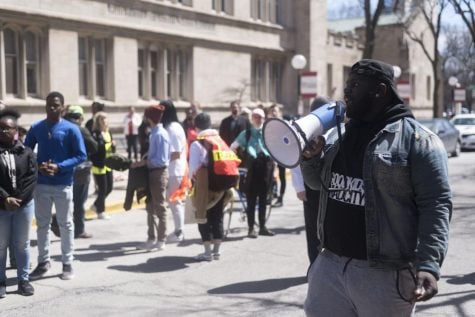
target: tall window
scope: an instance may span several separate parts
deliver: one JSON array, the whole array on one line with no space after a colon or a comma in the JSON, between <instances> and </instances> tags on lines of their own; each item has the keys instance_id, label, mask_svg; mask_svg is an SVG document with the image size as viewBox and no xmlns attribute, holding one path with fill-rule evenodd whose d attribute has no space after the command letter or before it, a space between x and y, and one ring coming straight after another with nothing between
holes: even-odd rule
<instances>
[{"instance_id":1,"label":"tall window","mask_svg":"<svg viewBox=\"0 0 475 317\"><path fill-rule=\"evenodd\" d=\"M218 13L223 13L228 15L232 15L234 10L233 5L233 0L212 0L212 9Z\"/></svg>"},{"instance_id":2,"label":"tall window","mask_svg":"<svg viewBox=\"0 0 475 317\"><path fill-rule=\"evenodd\" d=\"M83 37L79 37L78 42L78 53L79 75L79 94L82 96L88 96L89 91L88 90L88 43L87 39Z\"/></svg>"},{"instance_id":3,"label":"tall window","mask_svg":"<svg viewBox=\"0 0 475 317\"><path fill-rule=\"evenodd\" d=\"M144 100L155 99L163 99L167 98L177 100L185 100L189 97L188 82L188 69L190 52L185 48L167 48L159 49L163 44L158 45L152 44L153 45L144 44L145 48L139 50L138 84L139 88L139 94Z\"/></svg>"},{"instance_id":4,"label":"tall window","mask_svg":"<svg viewBox=\"0 0 475 317\"><path fill-rule=\"evenodd\" d=\"M25 35L26 61L26 78L27 94L35 97L38 93L39 73L39 40L37 35L29 31L27 31Z\"/></svg>"},{"instance_id":5,"label":"tall window","mask_svg":"<svg viewBox=\"0 0 475 317\"><path fill-rule=\"evenodd\" d=\"M173 81L172 78L173 57L172 53L168 48L165 52L166 56L166 96L167 98L171 98L173 93L172 92Z\"/></svg>"},{"instance_id":6,"label":"tall window","mask_svg":"<svg viewBox=\"0 0 475 317\"><path fill-rule=\"evenodd\" d=\"M106 83L105 85L106 76L105 74L106 70L106 44L104 39L95 39L94 42L95 66L96 92L96 96L105 97L105 91Z\"/></svg>"},{"instance_id":7,"label":"tall window","mask_svg":"<svg viewBox=\"0 0 475 317\"><path fill-rule=\"evenodd\" d=\"M7 94L18 95L18 76L19 72L18 65L19 58L18 37L18 33L10 29L4 29L4 52L5 56L6 90Z\"/></svg>"},{"instance_id":8,"label":"tall window","mask_svg":"<svg viewBox=\"0 0 475 317\"><path fill-rule=\"evenodd\" d=\"M144 97L144 51L143 49L139 49L138 52L138 93L139 97Z\"/></svg>"},{"instance_id":9,"label":"tall window","mask_svg":"<svg viewBox=\"0 0 475 317\"><path fill-rule=\"evenodd\" d=\"M104 98L107 97L106 81L107 79L107 56L108 48L106 39L89 38L80 36L78 39L78 55L79 91L80 95L92 99L96 97L100 97Z\"/></svg>"},{"instance_id":10,"label":"tall window","mask_svg":"<svg viewBox=\"0 0 475 317\"><path fill-rule=\"evenodd\" d=\"M3 69L5 74L5 89L0 95L8 95L20 98L25 98L29 96L37 97L40 93L40 76L41 66L40 51L41 37L36 33L28 29L23 33L14 28L8 27L0 31L3 32L3 49L0 53L2 56L0 60L4 60L4 64L0 65L0 69Z\"/></svg>"},{"instance_id":11,"label":"tall window","mask_svg":"<svg viewBox=\"0 0 475 317\"><path fill-rule=\"evenodd\" d=\"M281 0L251 0L251 17L256 20L259 20L265 22L269 22L277 24L280 24L282 19L281 14L282 16L282 5Z\"/></svg>"},{"instance_id":12,"label":"tall window","mask_svg":"<svg viewBox=\"0 0 475 317\"><path fill-rule=\"evenodd\" d=\"M181 100L182 99L186 98L185 94L186 88L186 78L187 58L187 54L180 50L176 54L177 60L176 64L177 68L177 73L176 71L177 76L178 88L178 96Z\"/></svg>"},{"instance_id":13,"label":"tall window","mask_svg":"<svg viewBox=\"0 0 475 317\"><path fill-rule=\"evenodd\" d=\"M252 91L252 99L256 101L269 102L267 101L278 102L281 100L282 82L282 70L283 68L282 63L265 59L266 58L258 58L253 60Z\"/></svg>"},{"instance_id":14,"label":"tall window","mask_svg":"<svg viewBox=\"0 0 475 317\"><path fill-rule=\"evenodd\" d=\"M156 51L150 51L150 87L151 97L158 100L158 52Z\"/></svg>"}]
</instances>

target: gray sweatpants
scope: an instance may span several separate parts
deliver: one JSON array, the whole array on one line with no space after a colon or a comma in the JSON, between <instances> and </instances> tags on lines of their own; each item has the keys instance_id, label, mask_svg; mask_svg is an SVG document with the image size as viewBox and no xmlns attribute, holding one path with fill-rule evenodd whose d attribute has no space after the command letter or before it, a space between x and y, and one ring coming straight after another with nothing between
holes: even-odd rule
<instances>
[{"instance_id":1,"label":"gray sweatpants","mask_svg":"<svg viewBox=\"0 0 475 317\"><path fill-rule=\"evenodd\" d=\"M385 270L370 267L368 261L353 259L346 257L341 257L328 250L324 250L313 263L308 273L308 292L304 307L307 316L330 317L374 317L378 316L391 317L399 317L414 316L415 304L409 302L416 287L412 274L408 269L398 270Z\"/></svg>"}]
</instances>

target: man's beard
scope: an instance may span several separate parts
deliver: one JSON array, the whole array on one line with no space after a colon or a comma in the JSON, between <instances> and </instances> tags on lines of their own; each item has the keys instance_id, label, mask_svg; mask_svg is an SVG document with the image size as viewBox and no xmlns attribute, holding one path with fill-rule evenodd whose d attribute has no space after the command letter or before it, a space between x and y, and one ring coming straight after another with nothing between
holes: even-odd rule
<instances>
[{"instance_id":1,"label":"man's beard","mask_svg":"<svg viewBox=\"0 0 475 317\"><path fill-rule=\"evenodd\" d=\"M358 100L352 100L350 107L347 107L347 117L353 119L361 121L370 122L374 117L374 113L376 112L374 108L374 96L371 94L367 94Z\"/></svg>"}]
</instances>

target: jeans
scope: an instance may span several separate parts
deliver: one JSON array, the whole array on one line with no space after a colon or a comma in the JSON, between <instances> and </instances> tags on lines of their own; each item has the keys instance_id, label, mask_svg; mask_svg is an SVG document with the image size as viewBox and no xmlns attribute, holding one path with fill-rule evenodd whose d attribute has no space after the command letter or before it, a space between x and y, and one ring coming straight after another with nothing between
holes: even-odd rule
<instances>
[{"instance_id":1,"label":"jeans","mask_svg":"<svg viewBox=\"0 0 475 317\"><path fill-rule=\"evenodd\" d=\"M74 227L75 237L83 233L85 225L84 224L85 210L84 205L88 196L89 181L84 184L79 184L73 183L73 201L74 209L73 213L74 223Z\"/></svg>"},{"instance_id":2,"label":"jeans","mask_svg":"<svg viewBox=\"0 0 475 317\"><path fill-rule=\"evenodd\" d=\"M60 185L52 185L38 184L35 190L35 215L37 222L38 254L38 262L41 263L50 260L50 253L49 249L50 243L49 231L52 218L52 207L54 203L61 236L62 264L71 264L73 260L74 236L74 223L72 217L73 211L72 186Z\"/></svg>"},{"instance_id":3,"label":"jeans","mask_svg":"<svg viewBox=\"0 0 475 317\"><path fill-rule=\"evenodd\" d=\"M29 281L30 250L30 243L29 236L34 210L34 201L32 200L15 211L7 211L0 208L0 282L6 282L6 269L7 249L10 243L13 244L13 251L16 257L17 271L17 277L19 281Z\"/></svg>"},{"instance_id":4,"label":"jeans","mask_svg":"<svg viewBox=\"0 0 475 317\"><path fill-rule=\"evenodd\" d=\"M323 250L309 269L308 276L308 288L307 297L304 305L304 309L307 316L330 316L347 317L370 316L399 317L406 317L413 316L415 304L410 301L416 285L409 269L395 270L370 267L369 261L359 260L337 255L328 250Z\"/></svg>"}]
</instances>

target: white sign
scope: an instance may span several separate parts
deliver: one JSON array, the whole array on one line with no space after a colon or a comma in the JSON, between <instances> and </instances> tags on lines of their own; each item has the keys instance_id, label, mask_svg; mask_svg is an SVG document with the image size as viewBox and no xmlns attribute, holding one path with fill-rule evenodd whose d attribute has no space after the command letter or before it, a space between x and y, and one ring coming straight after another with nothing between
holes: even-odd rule
<instances>
[{"instance_id":1,"label":"white sign","mask_svg":"<svg viewBox=\"0 0 475 317\"><path fill-rule=\"evenodd\" d=\"M306 72L301 74L300 81L300 95L304 98L309 98L316 97L317 95L317 72Z\"/></svg>"},{"instance_id":2,"label":"white sign","mask_svg":"<svg viewBox=\"0 0 475 317\"><path fill-rule=\"evenodd\" d=\"M411 95L411 87L409 82L398 82L397 85L397 91L399 95L402 99L410 99Z\"/></svg>"},{"instance_id":3,"label":"white sign","mask_svg":"<svg viewBox=\"0 0 475 317\"><path fill-rule=\"evenodd\" d=\"M454 90L454 99L452 99L456 102L465 102L466 100L466 92L465 88L457 88L455 89Z\"/></svg>"}]
</instances>

